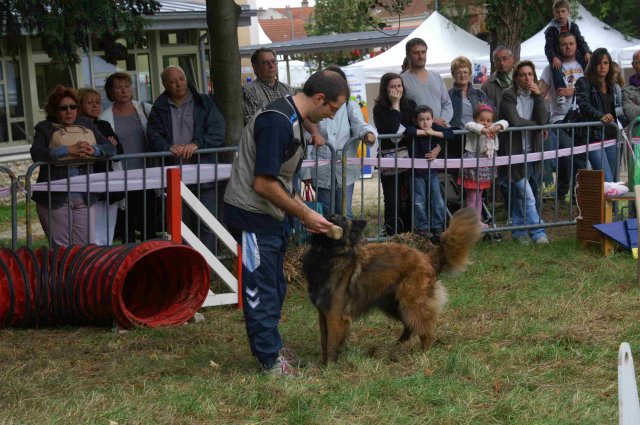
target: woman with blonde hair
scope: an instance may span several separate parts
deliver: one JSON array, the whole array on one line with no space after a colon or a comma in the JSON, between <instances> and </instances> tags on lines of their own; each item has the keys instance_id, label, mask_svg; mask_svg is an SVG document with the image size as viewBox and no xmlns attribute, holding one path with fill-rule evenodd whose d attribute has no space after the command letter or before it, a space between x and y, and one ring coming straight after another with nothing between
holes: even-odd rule
<instances>
[{"instance_id":1,"label":"woman with blonde hair","mask_svg":"<svg viewBox=\"0 0 640 425\"><path fill-rule=\"evenodd\" d=\"M96 205L96 244L101 245L112 245L117 218L118 202L124 198L124 193L120 192L100 193ZM123 149L111 125L106 121L98 119L101 112L101 96L99 92L92 88L83 88L78 91L79 99L79 116L89 118L100 132L110 143L116 147L117 154L124 154ZM109 167L105 161L98 161L94 166L94 172L98 173L100 172L113 171L113 163L109 161Z\"/></svg>"}]
</instances>

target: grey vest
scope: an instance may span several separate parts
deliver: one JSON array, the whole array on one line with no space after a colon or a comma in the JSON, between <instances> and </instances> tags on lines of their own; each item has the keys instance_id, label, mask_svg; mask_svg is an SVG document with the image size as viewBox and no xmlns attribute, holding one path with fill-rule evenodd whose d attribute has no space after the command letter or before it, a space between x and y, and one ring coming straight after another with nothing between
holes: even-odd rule
<instances>
[{"instance_id":1,"label":"grey vest","mask_svg":"<svg viewBox=\"0 0 640 425\"><path fill-rule=\"evenodd\" d=\"M282 164L277 179L285 191L293 197L295 193L292 184L292 180L306 151L306 143L301 131L300 122L295 110L286 98L281 98L263 107L259 113L252 117L245 127L240 141L239 150L234 160L228 185L224 197L225 202L238 208L255 213L267 214L279 221L283 221L285 212L255 192L253 185L256 154L256 146L254 138L254 130L255 122L258 116L268 111L272 111L282 114L292 124L293 137Z\"/></svg>"}]
</instances>

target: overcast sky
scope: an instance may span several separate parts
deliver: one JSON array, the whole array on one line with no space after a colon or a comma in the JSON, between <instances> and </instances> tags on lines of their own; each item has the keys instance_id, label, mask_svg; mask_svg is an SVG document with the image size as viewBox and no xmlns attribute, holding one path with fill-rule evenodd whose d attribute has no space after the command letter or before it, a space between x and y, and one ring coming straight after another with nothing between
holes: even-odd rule
<instances>
[{"instance_id":1,"label":"overcast sky","mask_svg":"<svg viewBox=\"0 0 640 425\"><path fill-rule=\"evenodd\" d=\"M301 0L256 0L257 8L261 8L266 9L272 7L285 7L288 5L292 7L300 7ZM308 0L310 6L314 6L315 0Z\"/></svg>"}]
</instances>

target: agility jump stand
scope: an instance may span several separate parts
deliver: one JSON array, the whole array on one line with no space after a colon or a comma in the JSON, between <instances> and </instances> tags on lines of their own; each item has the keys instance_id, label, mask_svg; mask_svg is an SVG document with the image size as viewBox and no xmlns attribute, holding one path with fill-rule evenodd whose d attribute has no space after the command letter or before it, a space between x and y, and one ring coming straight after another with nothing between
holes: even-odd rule
<instances>
[{"instance_id":1,"label":"agility jump stand","mask_svg":"<svg viewBox=\"0 0 640 425\"><path fill-rule=\"evenodd\" d=\"M183 240L202 255L215 274L220 278L232 292L216 294L210 291L202 306L207 307L223 305L237 304L238 309L242 310L242 249L232 236L187 187L181 180L181 170L177 168L169 168L167 172L167 228L172 241L182 245ZM237 279L182 221L182 204L183 200L200 219L232 253L236 258Z\"/></svg>"}]
</instances>

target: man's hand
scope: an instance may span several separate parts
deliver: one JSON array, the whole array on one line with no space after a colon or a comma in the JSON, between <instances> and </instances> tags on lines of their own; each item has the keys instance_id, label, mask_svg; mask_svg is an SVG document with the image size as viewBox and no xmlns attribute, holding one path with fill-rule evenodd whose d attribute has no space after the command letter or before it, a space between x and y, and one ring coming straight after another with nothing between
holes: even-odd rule
<instances>
[{"instance_id":1,"label":"man's hand","mask_svg":"<svg viewBox=\"0 0 640 425\"><path fill-rule=\"evenodd\" d=\"M367 132L362 139L363 142L370 145L376 142L376 136L374 133L370 132Z\"/></svg>"},{"instance_id":2,"label":"man's hand","mask_svg":"<svg viewBox=\"0 0 640 425\"><path fill-rule=\"evenodd\" d=\"M182 147L185 145L179 145L172 145L169 149L170 152L174 154L176 157L180 158L182 154L184 148Z\"/></svg>"},{"instance_id":3,"label":"man's hand","mask_svg":"<svg viewBox=\"0 0 640 425\"><path fill-rule=\"evenodd\" d=\"M443 127L448 127L448 122L441 118L435 118L434 117L433 122Z\"/></svg>"},{"instance_id":4,"label":"man's hand","mask_svg":"<svg viewBox=\"0 0 640 425\"><path fill-rule=\"evenodd\" d=\"M575 92L575 88L560 88L556 90L558 96L573 97L573 96Z\"/></svg>"},{"instance_id":5,"label":"man's hand","mask_svg":"<svg viewBox=\"0 0 640 425\"><path fill-rule=\"evenodd\" d=\"M325 144L326 142L323 136L319 132L317 124L313 123L306 119L303 123L303 127L311 136L309 143L315 146L320 146Z\"/></svg>"},{"instance_id":6,"label":"man's hand","mask_svg":"<svg viewBox=\"0 0 640 425\"><path fill-rule=\"evenodd\" d=\"M552 61L552 66L554 70L560 70L562 67L562 63L560 59L556 57L554 57Z\"/></svg>"},{"instance_id":7,"label":"man's hand","mask_svg":"<svg viewBox=\"0 0 640 425\"><path fill-rule=\"evenodd\" d=\"M327 220L320 214L310 208L305 206L305 208L300 216L301 223L306 227L309 232L314 233L325 233L334 225Z\"/></svg>"},{"instance_id":8,"label":"man's hand","mask_svg":"<svg viewBox=\"0 0 640 425\"><path fill-rule=\"evenodd\" d=\"M183 159L188 160L192 157L194 153L198 148L198 146L194 143L190 143L186 145L184 145L184 146L182 154Z\"/></svg>"},{"instance_id":9,"label":"man's hand","mask_svg":"<svg viewBox=\"0 0 640 425\"><path fill-rule=\"evenodd\" d=\"M191 143L184 145L180 144L178 145L174 145L169 148L169 151L173 153L176 157L181 158L187 160L191 158L197 149L197 145L193 143Z\"/></svg>"},{"instance_id":10,"label":"man's hand","mask_svg":"<svg viewBox=\"0 0 640 425\"><path fill-rule=\"evenodd\" d=\"M311 134L311 137L309 141L310 144L316 146L320 146L325 145L326 141L322 135L318 132Z\"/></svg>"},{"instance_id":11,"label":"man's hand","mask_svg":"<svg viewBox=\"0 0 640 425\"><path fill-rule=\"evenodd\" d=\"M587 53L589 52L585 53L584 57L585 63L588 63L589 62L591 57L591 53Z\"/></svg>"}]
</instances>

